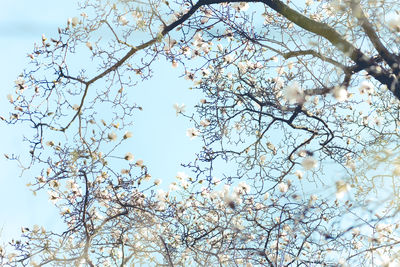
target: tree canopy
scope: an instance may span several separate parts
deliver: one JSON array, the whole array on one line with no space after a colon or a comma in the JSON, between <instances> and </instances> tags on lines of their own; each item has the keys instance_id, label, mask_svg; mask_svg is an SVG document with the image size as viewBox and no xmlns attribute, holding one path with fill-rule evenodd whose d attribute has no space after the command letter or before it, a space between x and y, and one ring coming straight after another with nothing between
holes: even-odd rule
<instances>
[{"instance_id":1,"label":"tree canopy","mask_svg":"<svg viewBox=\"0 0 400 267\"><path fill-rule=\"evenodd\" d=\"M386 0L279 1L159 0L129 1L81 0L81 15L71 18L58 31L58 36L44 37L30 55L30 64L15 81L15 91L7 97L13 109L2 121L11 125L21 123L32 129L26 139L31 148L29 168L33 166L43 169L31 182L30 189L35 192L48 192L50 201L60 210L60 218L65 224L64 232L54 232L41 227L23 228L22 238L1 249L1 264L6 265L34 265L131 266L142 263L151 266L345 266L353 264L364 266L399 266L399 187L397 181L400 175L399 139L400 59L400 3ZM181 67L183 78L193 81L193 88L202 94L193 113L187 113L183 104L174 104L175 113L193 123L186 135L202 140L200 151L185 163L186 173L179 172L174 181L155 179L144 162L134 158L135 151L126 152L124 145L132 135L130 128L137 113L142 110L129 89L146 79L158 79L153 65L161 59L170 62L172 68ZM18 156L11 156L11 160L19 160Z\"/></svg>"}]
</instances>

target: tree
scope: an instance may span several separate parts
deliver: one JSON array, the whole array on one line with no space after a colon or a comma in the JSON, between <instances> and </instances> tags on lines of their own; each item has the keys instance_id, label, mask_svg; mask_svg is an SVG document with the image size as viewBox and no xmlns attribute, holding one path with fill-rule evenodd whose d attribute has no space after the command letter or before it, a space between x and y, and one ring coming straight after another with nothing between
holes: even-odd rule
<instances>
[{"instance_id":1,"label":"tree","mask_svg":"<svg viewBox=\"0 0 400 267\"><path fill-rule=\"evenodd\" d=\"M31 55L31 64L16 81L16 92L8 97L15 110L4 121L10 124L21 123L31 126L34 131L28 140L31 146L31 166L43 166L42 172L30 186L34 192L48 190L50 198L59 209L67 228L61 233L55 233L39 227L23 230L23 238L2 249L2 265L55 265L122 266L138 263L172 266L208 265L333 266L350 264L387 266L399 264L398 191L399 162L396 156L398 138L400 85L399 46L400 20L397 1L337 1L294 3L275 0L225 2L216 0L182 1L88 1L82 3L83 15L68 20L67 26L59 29L59 36L49 40L44 36ZM172 67L183 66L185 78L194 81L194 88L204 93L194 114L186 114L183 106L175 105L176 113L193 121L193 128L188 131L189 137L202 139L204 146L186 166L190 176L180 172L167 189L161 188L159 180L153 180L147 167L130 153L124 154L121 148L131 134L128 130L138 106L132 103L128 88L141 80L157 77L151 65L161 58L171 61ZM331 176L333 172L346 174L347 179ZM217 172L223 179L213 179ZM90 56L86 61L81 60L85 54ZM379 178L383 185L375 186ZM325 189L315 193L315 187Z\"/></svg>"}]
</instances>

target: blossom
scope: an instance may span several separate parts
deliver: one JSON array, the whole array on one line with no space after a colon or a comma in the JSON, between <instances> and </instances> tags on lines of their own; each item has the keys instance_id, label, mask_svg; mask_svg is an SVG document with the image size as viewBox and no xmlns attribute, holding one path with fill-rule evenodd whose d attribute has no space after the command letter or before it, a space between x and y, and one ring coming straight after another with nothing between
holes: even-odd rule
<instances>
[{"instance_id":1,"label":"blossom","mask_svg":"<svg viewBox=\"0 0 400 267\"><path fill-rule=\"evenodd\" d=\"M397 16L389 20L388 25L392 30L396 31L400 31L400 15L397 15Z\"/></svg>"},{"instance_id":2,"label":"blossom","mask_svg":"<svg viewBox=\"0 0 400 267\"><path fill-rule=\"evenodd\" d=\"M171 191L175 191L179 189L176 183L174 182L169 185L169 190Z\"/></svg>"},{"instance_id":3,"label":"blossom","mask_svg":"<svg viewBox=\"0 0 400 267\"><path fill-rule=\"evenodd\" d=\"M128 161L133 161L134 159L134 157L132 153L128 152L127 154L126 152L124 159Z\"/></svg>"},{"instance_id":4,"label":"blossom","mask_svg":"<svg viewBox=\"0 0 400 267\"><path fill-rule=\"evenodd\" d=\"M176 103L173 105L174 110L175 108L176 114L177 115L181 113L183 113L187 110L184 109L186 108L185 104L182 104L180 105Z\"/></svg>"},{"instance_id":5,"label":"blossom","mask_svg":"<svg viewBox=\"0 0 400 267\"><path fill-rule=\"evenodd\" d=\"M132 133L128 131L124 134L123 139L127 139L132 137Z\"/></svg>"},{"instance_id":6,"label":"blossom","mask_svg":"<svg viewBox=\"0 0 400 267\"><path fill-rule=\"evenodd\" d=\"M264 163L266 159L266 155L261 155L259 158L260 163L263 164L264 164Z\"/></svg>"},{"instance_id":7,"label":"blossom","mask_svg":"<svg viewBox=\"0 0 400 267\"><path fill-rule=\"evenodd\" d=\"M178 172L176 176L177 179L180 180L184 180L188 178L188 175L186 173L182 172Z\"/></svg>"},{"instance_id":8,"label":"blossom","mask_svg":"<svg viewBox=\"0 0 400 267\"><path fill-rule=\"evenodd\" d=\"M243 181L238 184L238 187L235 188L235 192L237 195L248 194L250 192L251 188L250 186Z\"/></svg>"},{"instance_id":9,"label":"blossom","mask_svg":"<svg viewBox=\"0 0 400 267\"><path fill-rule=\"evenodd\" d=\"M350 185L347 183L341 180L340 180L335 183L336 187L336 198L338 199L342 199L345 195L350 189Z\"/></svg>"},{"instance_id":10,"label":"blossom","mask_svg":"<svg viewBox=\"0 0 400 267\"><path fill-rule=\"evenodd\" d=\"M160 179L155 179L154 181L154 185L158 185L161 184L162 180Z\"/></svg>"},{"instance_id":11,"label":"blossom","mask_svg":"<svg viewBox=\"0 0 400 267\"><path fill-rule=\"evenodd\" d=\"M25 82L23 78L23 77L20 76L14 81L16 85L23 85Z\"/></svg>"},{"instance_id":12,"label":"blossom","mask_svg":"<svg viewBox=\"0 0 400 267\"><path fill-rule=\"evenodd\" d=\"M13 104L14 100L13 97L10 93L9 95L8 93L7 98L11 104L12 102Z\"/></svg>"},{"instance_id":13,"label":"blossom","mask_svg":"<svg viewBox=\"0 0 400 267\"><path fill-rule=\"evenodd\" d=\"M210 121L207 119L200 121L200 125L204 127L206 127L210 125Z\"/></svg>"},{"instance_id":14,"label":"blossom","mask_svg":"<svg viewBox=\"0 0 400 267\"><path fill-rule=\"evenodd\" d=\"M200 134L198 130L194 128L189 128L186 133L187 136L190 137L191 140L198 136Z\"/></svg>"},{"instance_id":15,"label":"blossom","mask_svg":"<svg viewBox=\"0 0 400 267\"><path fill-rule=\"evenodd\" d=\"M74 17L71 19L71 23L73 27L77 26L79 23L79 18L78 17Z\"/></svg>"},{"instance_id":16,"label":"blossom","mask_svg":"<svg viewBox=\"0 0 400 267\"><path fill-rule=\"evenodd\" d=\"M299 170L296 170L294 174L296 175L299 180L301 180L303 177L303 172Z\"/></svg>"},{"instance_id":17,"label":"blossom","mask_svg":"<svg viewBox=\"0 0 400 267\"><path fill-rule=\"evenodd\" d=\"M164 190L160 189L158 190L157 191L156 196L159 201L162 202L166 201L167 196L168 196L166 192Z\"/></svg>"},{"instance_id":18,"label":"blossom","mask_svg":"<svg viewBox=\"0 0 400 267\"><path fill-rule=\"evenodd\" d=\"M306 158L302 161L302 165L306 170L310 170L317 167L318 162L312 157L308 157Z\"/></svg>"},{"instance_id":19,"label":"blossom","mask_svg":"<svg viewBox=\"0 0 400 267\"><path fill-rule=\"evenodd\" d=\"M86 45L90 50L93 50L93 47L91 43L89 42L87 42Z\"/></svg>"},{"instance_id":20,"label":"blossom","mask_svg":"<svg viewBox=\"0 0 400 267\"><path fill-rule=\"evenodd\" d=\"M114 141L117 139L117 134L115 132L111 132L110 134L109 132L107 136L109 140Z\"/></svg>"},{"instance_id":21,"label":"blossom","mask_svg":"<svg viewBox=\"0 0 400 267\"><path fill-rule=\"evenodd\" d=\"M48 191L49 196L49 200L54 204L58 203L57 202L60 198L59 194L57 192L53 191Z\"/></svg>"},{"instance_id":22,"label":"blossom","mask_svg":"<svg viewBox=\"0 0 400 267\"><path fill-rule=\"evenodd\" d=\"M145 166L142 164L144 163L143 160L140 159L136 161L136 165L140 167L141 167Z\"/></svg>"},{"instance_id":23,"label":"blossom","mask_svg":"<svg viewBox=\"0 0 400 267\"><path fill-rule=\"evenodd\" d=\"M337 101L341 102L347 100L348 96L347 90L344 87L340 86L335 86L335 87L332 92L334 97L335 97Z\"/></svg>"},{"instance_id":24,"label":"blossom","mask_svg":"<svg viewBox=\"0 0 400 267\"><path fill-rule=\"evenodd\" d=\"M286 193L288 190L288 185L286 183L282 182L278 184L278 188L281 193Z\"/></svg>"},{"instance_id":25,"label":"blossom","mask_svg":"<svg viewBox=\"0 0 400 267\"><path fill-rule=\"evenodd\" d=\"M66 181L66 188L70 190L74 190L77 189L78 186L77 185L74 180L70 179Z\"/></svg>"},{"instance_id":26,"label":"blossom","mask_svg":"<svg viewBox=\"0 0 400 267\"><path fill-rule=\"evenodd\" d=\"M246 2L242 2L235 4L234 7L237 11L247 11L249 7L249 4Z\"/></svg>"},{"instance_id":27,"label":"blossom","mask_svg":"<svg viewBox=\"0 0 400 267\"><path fill-rule=\"evenodd\" d=\"M129 22L124 16L120 16L118 19L119 22L124 26L128 24Z\"/></svg>"},{"instance_id":28,"label":"blossom","mask_svg":"<svg viewBox=\"0 0 400 267\"><path fill-rule=\"evenodd\" d=\"M285 87L284 90L284 96L287 101L291 104L300 103L304 102L304 94L303 89L299 86L297 82L295 82L290 85Z\"/></svg>"},{"instance_id":29,"label":"blossom","mask_svg":"<svg viewBox=\"0 0 400 267\"><path fill-rule=\"evenodd\" d=\"M224 62L229 64L230 63L233 61L233 56L230 54L226 55L224 58Z\"/></svg>"},{"instance_id":30,"label":"blossom","mask_svg":"<svg viewBox=\"0 0 400 267\"><path fill-rule=\"evenodd\" d=\"M360 86L359 88L360 94L366 94L364 93L371 94L373 93L373 87L372 83L371 83L368 81L363 81Z\"/></svg>"},{"instance_id":31,"label":"blossom","mask_svg":"<svg viewBox=\"0 0 400 267\"><path fill-rule=\"evenodd\" d=\"M238 67L240 72L242 73L246 72L248 67L246 63L247 62L240 62L237 64L237 68Z\"/></svg>"}]
</instances>

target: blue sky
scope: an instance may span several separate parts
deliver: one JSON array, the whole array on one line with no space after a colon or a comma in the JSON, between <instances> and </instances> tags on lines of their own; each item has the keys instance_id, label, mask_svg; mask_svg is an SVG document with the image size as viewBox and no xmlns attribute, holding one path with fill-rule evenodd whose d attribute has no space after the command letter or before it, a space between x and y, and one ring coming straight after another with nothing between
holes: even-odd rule
<instances>
[{"instance_id":1,"label":"blue sky","mask_svg":"<svg viewBox=\"0 0 400 267\"><path fill-rule=\"evenodd\" d=\"M186 129L191 127L189 121L181 117L176 117L175 112L171 106L175 103L185 103L189 108L199 101L199 96L194 92L187 89L193 84L183 79L177 79L180 74L179 69L172 69L169 63L159 62L154 66L155 78L142 83L135 87L135 102L141 105L145 111L136 114L135 123L132 130L134 134L128 145L132 146L136 159L142 158L149 169L154 178L161 178L164 182L175 177L176 173L183 170L180 163L189 161L200 147L200 141L190 140L186 135ZM76 4L71 4L72 1L51 0L15 0L2 3L2 8L0 12L0 50L1 64L0 79L1 83L0 104L0 115L7 117L10 108L6 96L14 90L14 81L21 72L28 61L27 54L32 50L34 42L40 42L42 33L49 37L56 35L57 26L64 26L68 18L80 14ZM22 160L26 157L28 150L28 144L22 142L23 134L26 129L27 125L8 125L1 123L0 141L0 229L2 229L0 239L2 243L11 238L18 238L20 234L20 227L36 224L52 228L59 226L57 219L57 211L48 200L47 192L43 192L35 197L25 185L33 178L39 174L39 170L34 168L25 172L21 175L21 170L16 163L8 161L4 158L3 153L21 155ZM166 66L169 71L165 71Z\"/></svg>"}]
</instances>

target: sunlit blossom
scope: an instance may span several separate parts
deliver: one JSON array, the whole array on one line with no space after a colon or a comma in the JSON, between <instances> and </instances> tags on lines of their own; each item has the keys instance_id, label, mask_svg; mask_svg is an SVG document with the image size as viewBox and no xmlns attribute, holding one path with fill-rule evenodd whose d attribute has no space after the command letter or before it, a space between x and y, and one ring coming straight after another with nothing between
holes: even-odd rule
<instances>
[{"instance_id":1,"label":"sunlit blossom","mask_svg":"<svg viewBox=\"0 0 400 267\"><path fill-rule=\"evenodd\" d=\"M338 199L342 199L347 193L350 189L350 185L344 181L340 180L335 183L336 187L336 198Z\"/></svg>"},{"instance_id":2,"label":"sunlit blossom","mask_svg":"<svg viewBox=\"0 0 400 267\"><path fill-rule=\"evenodd\" d=\"M125 133L123 137L123 139L127 139L132 137L134 135L130 132L129 131L125 132Z\"/></svg>"},{"instance_id":3,"label":"sunlit blossom","mask_svg":"<svg viewBox=\"0 0 400 267\"><path fill-rule=\"evenodd\" d=\"M347 100L348 96L347 90L343 87L339 86L335 86L337 87L334 87L333 92L332 91L334 97L335 97L337 101L342 102L346 100Z\"/></svg>"},{"instance_id":4,"label":"sunlit blossom","mask_svg":"<svg viewBox=\"0 0 400 267\"><path fill-rule=\"evenodd\" d=\"M134 159L134 155L132 153L128 152L127 154L126 152L124 159L128 161L133 161Z\"/></svg>"},{"instance_id":5,"label":"sunlit blossom","mask_svg":"<svg viewBox=\"0 0 400 267\"><path fill-rule=\"evenodd\" d=\"M286 183L282 182L278 184L278 189L281 193L285 193L287 192L289 187L288 186Z\"/></svg>"},{"instance_id":6,"label":"sunlit blossom","mask_svg":"<svg viewBox=\"0 0 400 267\"><path fill-rule=\"evenodd\" d=\"M191 140L197 137L200 133L197 129L193 128L189 128L186 133L186 134Z\"/></svg>"},{"instance_id":7,"label":"sunlit blossom","mask_svg":"<svg viewBox=\"0 0 400 267\"><path fill-rule=\"evenodd\" d=\"M300 103L304 102L304 96L303 89L298 85L299 84L295 82L290 85L285 87L284 90L284 95L286 100L291 104Z\"/></svg>"},{"instance_id":8,"label":"sunlit blossom","mask_svg":"<svg viewBox=\"0 0 400 267\"><path fill-rule=\"evenodd\" d=\"M318 164L317 159L316 161L313 157L309 156L310 157L306 157L302 162L302 165L304 169L309 170L316 168Z\"/></svg>"},{"instance_id":9,"label":"sunlit blossom","mask_svg":"<svg viewBox=\"0 0 400 267\"><path fill-rule=\"evenodd\" d=\"M117 134L114 132L110 132L112 133L108 133L107 137L109 140L114 141L117 139Z\"/></svg>"},{"instance_id":10,"label":"sunlit blossom","mask_svg":"<svg viewBox=\"0 0 400 267\"><path fill-rule=\"evenodd\" d=\"M184 113L186 109L186 105L184 104L180 104L180 105L176 103L173 106L174 110L175 108L176 114L177 115L181 113Z\"/></svg>"}]
</instances>

